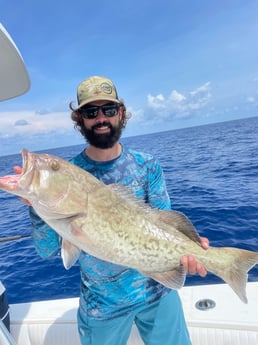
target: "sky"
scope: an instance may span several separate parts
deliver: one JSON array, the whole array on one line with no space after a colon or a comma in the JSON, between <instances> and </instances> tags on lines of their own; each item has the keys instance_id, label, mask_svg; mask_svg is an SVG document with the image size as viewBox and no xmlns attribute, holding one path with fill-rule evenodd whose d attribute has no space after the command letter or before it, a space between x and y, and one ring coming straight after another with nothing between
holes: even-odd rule
<instances>
[{"instance_id":1,"label":"sky","mask_svg":"<svg viewBox=\"0 0 258 345\"><path fill-rule=\"evenodd\" d=\"M17 153L23 148L34 151L57 147L81 144L85 141L74 128L70 118L69 101L76 101L77 84L92 75L105 76L113 80L119 95L124 101L132 115L123 134L125 136L131 136L257 116L258 106L258 0L137 0L93 0L56 1L50 0L41 1L29 0L0 0L0 21L15 42L22 55L30 77L31 85L30 89L26 94L0 103L0 156Z\"/></svg>"}]
</instances>

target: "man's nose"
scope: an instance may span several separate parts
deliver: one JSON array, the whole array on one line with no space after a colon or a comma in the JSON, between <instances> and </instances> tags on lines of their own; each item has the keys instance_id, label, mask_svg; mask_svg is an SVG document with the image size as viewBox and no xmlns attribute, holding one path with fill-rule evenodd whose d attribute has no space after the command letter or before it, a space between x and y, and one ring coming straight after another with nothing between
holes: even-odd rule
<instances>
[{"instance_id":1,"label":"man's nose","mask_svg":"<svg viewBox=\"0 0 258 345\"><path fill-rule=\"evenodd\" d=\"M101 108L99 108L98 113L96 119L96 120L101 121L104 119L106 119L106 117L103 112Z\"/></svg>"}]
</instances>

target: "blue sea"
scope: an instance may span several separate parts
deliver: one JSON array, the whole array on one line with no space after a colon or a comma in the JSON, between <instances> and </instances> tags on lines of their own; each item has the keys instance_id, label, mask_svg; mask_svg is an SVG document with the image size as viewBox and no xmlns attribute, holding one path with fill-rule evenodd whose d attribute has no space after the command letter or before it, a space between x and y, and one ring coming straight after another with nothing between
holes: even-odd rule
<instances>
[{"instance_id":1,"label":"blue sea","mask_svg":"<svg viewBox=\"0 0 258 345\"><path fill-rule=\"evenodd\" d=\"M211 246L231 246L258 251L258 116L253 118L237 120L209 125L133 137L122 139L123 143L135 149L151 153L159 158L164 170L170 197L174 209L181 211L189 217L201 235L209 238ZM66 272L59 256L46 260L41 259L35 251L31 238L27 238L9 242L0 242L0 279L6 287L9 303L16 303L78 296L80 281L78 264ZM1 233L0 237L29 234L31 229L27 207L15 196L0 191L0 207L1 211L0 224ZM13 173L12 166L21 164L21 155L16 155L0 157L1 176ZM68 159L80 152L84 145L53 149L44 151ZM209 273L205 279L195 276L187 276L186 285L220 283L220 279ZM250 271L249 281L258 281L258 265Z\"/></svg>"}]
</instances>

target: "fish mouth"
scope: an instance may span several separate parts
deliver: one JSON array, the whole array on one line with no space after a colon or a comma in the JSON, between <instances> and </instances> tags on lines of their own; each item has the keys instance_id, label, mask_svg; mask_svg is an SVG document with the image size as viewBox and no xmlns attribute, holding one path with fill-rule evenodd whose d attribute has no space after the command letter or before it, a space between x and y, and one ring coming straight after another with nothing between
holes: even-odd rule
<instances>
[{"instance_id":1,"label":"fish mouth","mask_svg":"<svg viewBox=\"0 0 258 345\"><path fill-rule=\"evenodd\" d=\"M23 166L22 171L20 174L18 173L14 175L9 175L1 177L0 178L0 189L6 190L6 191L15 193L16 192L20 191L25 187L32 181L26 177L24 180L24 176L28 174L26 173L31 170L32 170L31 165L33 168L33 154L24 149L23 148L21 152L22 156L22 164Z\"/></svg>"}]
</instances>

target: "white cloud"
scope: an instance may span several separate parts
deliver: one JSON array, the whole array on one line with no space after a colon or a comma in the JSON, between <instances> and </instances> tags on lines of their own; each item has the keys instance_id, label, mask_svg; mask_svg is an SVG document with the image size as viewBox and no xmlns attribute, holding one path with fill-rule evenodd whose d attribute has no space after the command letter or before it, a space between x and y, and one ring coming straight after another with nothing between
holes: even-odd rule
<instances>
[{"instance_id":1,"label":"white cloud","mask_svg":"<svg viewBox=\"0 0 258 345\"><path fill-rule=\"evenodd\" d=\"M247 98L247 102L250 103L254 103L256 101L255 97L251 96Z\"/></svg>"},{"instance_id":2,"label":"white cloud","mask_svg":"<svg viewBox=\"0 0 258 345\"><path fill-rule=\"evenodd\" d=\"M185 119L194 120L202 118L207 119L211 114L206 110L211 100L211 86L209 81L199 87L185 94L181 93L176 90L172 90L167 97L160 93L156 95L148 94L147 97L147 107L138 109L128 108L128 110L132 113L132 117L128 123L126 131L129 135L133 135L141 133L145 133L168 129L172 127L171 122L172 119L180 122L181 119L187 120ZM173 121L173 126L175 125L175 121Z\"/></svg>"},{"instance_id":3,"label":"white cloud","mask_svg":"<svg viewBox=\"0 0 258 345\"><path fill-rule=\"evenodd\" d=\"M147 99L148 104L151 108L156 109L164 109L165 107L165 103L164 105L165 100L164 96L161 94L156 95L158 96L153 96L150 94L148 94Z\"/></svg>"},{"instance_id":4,"label":"white cloud","mask_svg":"<svg viewBox=\"0 0 258 345\"><path fill-rule=\"evenodd\" d=\"M70 118L70 114L66 112L56 112L48 113L43 115L33 111L22 111L18 112L0 112L0 137L10 137L18 135L31 135L44 133L53 132L61 133L68 130L73 130L73 124Z\"/></svg>"},{"instance_id":5,"label":"white cloud","mask_svg":"<svg viewBox=\"0 0 258 345\"><path fill-rule=\"evenodd\" d=\"M205 95L205 93L209 93L210 86L210 82L206 82L205 84L201 86L190 92L190 95L193 96L204 93Z\"/></svg>"},{"instance_id":6,"label":"white cloud","mask_svg":"<svg viewBox=\"0 0 258 345\"><path fill-rule=\"evenodd\" d=\"M169 97L169 101L170 100L174 102L181 102L185 100L186 98L186 97L175 90L173 90L170 95Z\"/></svg>"},{"instance_id":7,"label":"white cloud","mask_svg":"<svg viewBox=\"0 0 258 345\"><path fill-rule=\"evenodd\" d=\"M161 94L154 96L150 94L147 97L148 106L160 116L160 117L165 118L171 117L178 118L182 118L192 116L194 116L198 110L203 109L209 102L211 98L211 86L210 82L206 82L206 83L195 89L191 91L185 95L175 90L173 90L167 98Z\"/></svg>"},{"instance_id":8,"label":"white cloud","mask_svg":"<svg viewBox=\"0 0 258 345\"><path fill-rule=\"evenodd\" d=\"M144 121L145 121L144 113L144 109L140 108L141 109L135 109L131 107L128 107L127 109L129 113L131 113L132 116L130 120L129 121L133 120L134 123L140 123Z\"/></svg>"}]
</instances>

